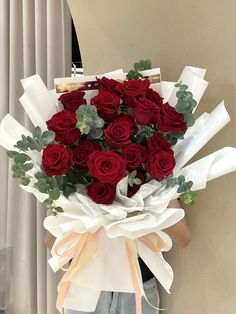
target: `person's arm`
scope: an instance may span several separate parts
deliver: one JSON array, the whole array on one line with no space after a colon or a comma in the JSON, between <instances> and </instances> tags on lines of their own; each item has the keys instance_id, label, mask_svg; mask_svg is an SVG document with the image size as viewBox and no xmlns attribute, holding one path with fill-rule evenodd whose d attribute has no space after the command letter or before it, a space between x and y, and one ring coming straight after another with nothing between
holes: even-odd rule
<instances>
[{"instance_id":1,"label":"person's arm","mask_svg":"<svg viewBox=\"0 0 236 314\"><path fill-rule=\"evenodd\" d=\"M187 223L184 217L183 219L178 222L170 227L167 228L163 230L165 232L170 236L174 244L175 244L181 247L186 247L190 241L191 239L191 234ZM177 208L181 208L181 207L178 200L176 199L171 201L170 202L168 207Z\"/></svg>"}]
</instances>

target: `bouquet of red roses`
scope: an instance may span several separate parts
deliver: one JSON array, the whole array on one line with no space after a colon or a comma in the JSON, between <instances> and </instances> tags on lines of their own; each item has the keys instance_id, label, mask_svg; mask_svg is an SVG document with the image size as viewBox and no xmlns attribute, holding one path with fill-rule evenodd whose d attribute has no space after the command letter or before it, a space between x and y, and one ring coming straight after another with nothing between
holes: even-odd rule
<instances>
[{"instance_id":1,"label":"bouquet of red roses","mask_svg":"<svg viewBox=\"0 0 236 314\"><path fill-rule=\"evenodd\" d=\"M13 177L18 178L23 189L35 195L40 202L44 202L52 214L45 219L44 226L57 238L51 252L53 257L48 261L55 272L60 269L69 261L73 260L58 286L58 299L57 306L60 311L64 307L82 311L94 311L101 291L136 292L137 310L141 312L141 297L144 293L137 257L139 255L168 293L173 280L173 271L163 257L161 252L170 250L172 245L171 239L163 230L177 222L184 217L184 210L179 208L168 208L169 201L178 197L188 204L193 204L195 196L194 191L205 188L207 181L236 170L235 148L226 147L188 165L184 166L214 135L228 123L230 119L223 102L210 113L204 113L195 120L193 114L208 84L204 79L205 70L186 66L177 83L161 81L160 69L149 69L151 65L149 60L143 60L134 65L134 69L126 73L118 71L103 75L77 78L55 79L56 90L49 91L37 75L21 81L25 92L20 101L35 127L31 133L8 114L4 117L0 126L0 144L8 150L9 157L13 159Z\"/></svg>"},{"instance_id":2,"label":"bouquet of red roses","mask_svg":"<svg viewBox=\"0 0 236 314\"><path fill-rule=\"evenodd\" d=\"M50 192L50 178L56 175L58 186L58 196L61 189L66 197L71 193L76 191L78 184L82 184L87 190L88 196L98 204L112 204L115 198L117 182L128 175L128 197L132 197L139 189L141 185L153 179L160 182L171 175L175 164L174 152L171 147L175 144L178 138L182 138L188 126L194 123L192 112L197 103L193 98L192 92L187 91L188 86L179 84L177 95L180 101L176 108L165 102L158 92L151 88L149 78L144 78L140 72L136 72L141 76L137 79L133 76L127 75L131 80L118 81L104 77L97 79L98 94L90 99L89 104L84 97L86 92L79 90L71 91L60 95L59 100L62 106L62 110L54 114L46 123L49 130L55 132L55 141L43 148L42 159L43 172L49 177L48 191L44 190L45 184L42 189L40 184L35 185L41 192ZM191 187L191 182L188 182L186 186L188 193Z\"/></svg>"}]
</instances>

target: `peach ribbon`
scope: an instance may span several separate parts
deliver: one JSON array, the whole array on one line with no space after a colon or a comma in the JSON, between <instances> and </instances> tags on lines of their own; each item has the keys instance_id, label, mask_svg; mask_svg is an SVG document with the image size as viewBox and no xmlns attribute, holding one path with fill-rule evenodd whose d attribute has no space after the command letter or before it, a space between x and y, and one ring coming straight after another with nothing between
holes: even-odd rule
<instances>
[{"instance_id":1,"label":"peach ribbon","mask_svg":"<svg viewBox=\"0 0 236 314\"><path fill-rule=\"evenodd\" d=\"M69 288L70 282L73 277L91 258L96 251L97 246L98 242L98 236L100 229L93 233L87 232L83 234L73 232L65 237L56 244L55 249L55 253L59 256L67 257L73 255L72 260L70 265L68 269L62 269L66 271L66 272L62 278L58 285L58 294L56 306L59 312L62 313L64 300ZM78 239L73 246L66 250L60 255L59 250L65 245L76 239L77 237Z\"/></svg>"},{"instance_id":2,"label":"peach ribbon","mask_svg":"<svg viewBox=\"0 0 236 314\"><path fill-rule=\"evenodd\" d=\"M144 294L143 289L142 277L140 267L139 268L137 249L134 241L127 238L125 238L125 241L128 259L130 267L131 275L133 283L135 293L136 313L137 314L141 314L142 312L142 295ZM145 245L151 250L155 252L157 252L162 251L160 250L164 248L164 242L160 236L159 237L156 233L152 233L138 238L138 240L142 242ZM152 241L154 240L155 242Z\"/></svg>"},{"instance_id":3,"label":"peach ribbon","mask_svg":"<svg viewBox=\"0 0 236 314\"><path fill-rule=\"evenodd\" d=\"M62 278L58 285L58 294L56 306L60 313L62 313L64 300L68 291L71 280L78 271L89 262L96 250L98 242L99 229L95 233L87 232L83 234L79 233L73 232L66 236L55 245L55 252L58 256L67 257L72 256L72 260L68 269L60 268L66 272ZM133 285L134 286L136 307L136 314L142 314L142 305L141 300L143 293L143 287L141 271L139 266L138 259L137 249L134 241L128 238L124 238L128 260L130 268ZM156 233L152 233L138 238L142 243L155 252L161 251L164 246L164 242ZM59 251L66 244L68 244L73 241L76 243L61 253ZM79 240L75 241L77 237Z\"/></svg>"}]
</instances>

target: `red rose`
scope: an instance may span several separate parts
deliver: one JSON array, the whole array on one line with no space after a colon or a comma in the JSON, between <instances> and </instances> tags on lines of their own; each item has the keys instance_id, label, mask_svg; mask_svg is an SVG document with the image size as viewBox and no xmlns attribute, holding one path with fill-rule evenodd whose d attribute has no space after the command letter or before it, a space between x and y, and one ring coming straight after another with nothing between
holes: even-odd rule
<instances>
[{"instance_id":1,"label":"red rose","mask_svg":"<svg viewBox=\"0 0 236 314\"><path fill-rule=\"evenodd\" d=\"M119 119L119 118L115 120L110 122L107 127L104 131L104 135L107 145L114 148L121 148L131 143L130 136L131 138L131 126L130 122L123 118Z\"/></svg>"},{"instance_id":2,"label":"red rose","mask_svg":"<svg viewBox=\"0 0 236 314\"><path fill-rule=\"evenodd\" d=\"M120 84L121 84L121 83L115 80L106 78L107 77L102 77L100 80L99 78L97 79L99 90L100 91L109 91L116 94L119 94L116 89L116 86Z\"/></svg>"},{"instance_id":3,"label":"red rose","mask_svg":"<svg viewBox=\"0 0 236 314\"><path fill-rule=\"evenodd\" d=\"M183 114L177 112L174 107L170 106L167 102L161 106L161 110L159 114L158 113L157 124L157 128L164 132L174 132L181 131L185 132L187 128L186 122L184 122L184 118Z\"/></svg>"},{"instance_id":4,"label":"red rose","mask_svg":"<svg viewBox=\"0 0 236 314\"><path fill-rule=\"evenodd\" d=\"M171 174L175 165L175 159L172 152L170 151L157 151L153 153L149 155L148 154L147 160L145 164L145 170L149 173L152 178L157 179L163 179Z\"/></svg>"},{"instance_id":5,"label":"red rose","mask_svg":"<svg viewBox=\"0 0 236 314\"><path fill-rule=\"evenodd\" d=\"M163 103L163 98L156 92L152 89L148 89L147 94L146 92L146 97L150 100L156 103L157 105L161 106Z\"/></svg>"},{"instance_id":6,"label":"red rose","mask_svg":"<svg viewBox=\"0 0 236 314\"><path fill-rule=\"evenodd\" d=\"M77 146L76 147L73 152L74 166L78 169L84 170L88 168L87 164L89 155L93 152L96 151L100 151L101 149L101 148L98 142L94 141L85 140Z\"/></svg>"},{"instance_id":7,"label":"red rose","mask_svg":"<svg viewBox=\"0 0 236 314\"><path fill-rule=\"evenodd\" d=\"M115 153L111 151L99 151L101 152L96 151L89 155L88 164L89 174L94 177L98 179L100 182L114 184L118 183L122 178L126 176L126 163L118 153Z\"/></svg>"},{"instance_id":8,"label":"red rose","mask_svg":"<svg viewBox=\"0 0 236 314\"><path fill-rule=\"evenodd\" d=\"M87 192L88 196L90 196L92 200L98 204L112 204L113 201L115 197L116 191L116 186L114 185L110 185L109 183L95 182L87 186Z\"/></svg>"},{"instance_id":9,"label":"red rose","mask_svg":"<svg viewBox=\"0 0 236 314\"><path fill-rule=\"evenodd\" d=\"M133 114L138 124L144 125L148 125L154 123L156 123L157 119L157 115L160 110L160 108L157 104L150 100L146 98L143 97L138 100L136 100L135 106L133 110Z\"/></svg>"},{"instance_id":10,"label":"red rose","mask_svg":"<svg viewBox=\"0 0 236 314\"><path fill-rule=\"evenodd\" d=\"M55 140L61 142L65 144L74 144L80 137L80 131L76 126L77 121L75 113L67 110L62 110L62 111L55 114L53 116L50 120L46 122L49 130L55 131L56 135Z\"/></svg>"},{"instance_id":11,"label":"red rose","mask_svg":"<svg viewBox=\"0 0 236 314\"><path fill-rule=\"evenodd\" d=\"M121 115L116 119L121 122L126 120L127 124L128 122L131 128L131 135L134 135L139 131L132 116L128 115Z\"/></svg>"},{"instance_id":12,"label":"red rose","mask_svg":"<svg viewBox=\"0 0 236 314\"><path fill-rule=\"evenodd\" d=\"M135 106L136 98L137 97L124 95L122 98L124 106L134 107Z\"/></svg>"},{"instance_id":13,"label":"red rose","mask_svg":"<svg viewBox=\"0 0 236 314\"><path fill-rule=\"evenodd\" d=\"M73 153L61 144L48 144L44 150L43 151L42 159L42 163L45 173L49 176L58 176L63 174L67 171L69 170L73 163Z\"/></svg>"},{"instance_id":14,"label":"red rose","mask_svg":"<svg viewBox=\"0 0 236 314\"><path fill-rule=\"evenodd\" d=\"M149 87L150 83L148 79L141 80L141 79L139 80L132 80L124 81L123 83L116 86L116 90L122 94L122 95L135 97L136 96L144 96L147 91Z\"/></svg>"},{"instance_id":15,"label":"red rose","mask_svg":"<svg viewBox=\"0 0 236 314\"><path fill-rule=\"evenodd\" d=\"M127 195L128 197L132 197L140 188L142 184L146 183L146 179L145 175L141 172L137 172L136 177L137 179L138 177L141 181L141 184L135 184L131 187L132 186L128 186L128 190Z\"/></svg>"},{"instance_id":16,"label":"red rose","mask_svg":"<svg viewBox=\"0 0 236 314\"><path fill-rule=\"evenodd\" d=\"M114 94L109 91L103 91L91 99L91 105L94 105L97 109L98 115L106 121L109 121L118 115L118 111L120 104L120 97Z\"/></svg>"},{"instance_id":17,"label":"red rose","mask_svg":"<svg viewBox=\"0 0 236 314\"><path fill-rule=\"evenodd\" d=\"M146 157L146 150L144 146L137 144L130 144L121 150L121 155L124 160L126 160L127 164L127 168L130 170L132 170L136 169L145 161Z\"/></svg>"},{"instance_id":18,"label":"red rose","mask_svg":"<svg viewBox=\"0 0 236 314\"><path fill-rule=\"evenodd\" d=\"M75 112L82 104L86 104L86 99L84 99L85 92L79 91L73 91L71 92L70 92L63 94L59 97L59 102L60 100L64 107L64 108L70 111L74 111Z\"/></svg>"},{"instance_id":19,"label":"red rose","mask_svg":"<svg viewBox=\"0 0 236 314\"><path fill-rule=\"evenodd\" d=\"M156 133L156 134L149 138L148 137L147 143L148 149L151 153L152 152L159 150L162 150L167 151L171 149L171 144L166 140L165 139L160 133Z\"/></svg>"}]
</instances>

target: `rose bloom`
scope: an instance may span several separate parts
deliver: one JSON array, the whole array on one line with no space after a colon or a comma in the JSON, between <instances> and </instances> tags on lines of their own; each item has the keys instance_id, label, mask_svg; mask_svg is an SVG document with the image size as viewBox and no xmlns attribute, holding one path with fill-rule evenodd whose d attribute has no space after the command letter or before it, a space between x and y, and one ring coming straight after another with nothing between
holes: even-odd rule
<instances>
[{"instance_id":1,"label":"rose bloom","mask_svg":"<svg viewBox=\"0 0 236 314\"><path fill-rule=\"evenodd\" d=\"M158 112L160 111L160 108L157 104L150 100L146 98L143 97L138 100L136 100L134 109L133 110L133 115L138 124L145 125L156 123L157 119Z\"/></svg>"},{"instance_id":2,"label":"rose bloom","mask_svg":"<svg viewBox=\"0 0 236 314\"><path fill-rule=\"evenodd\" d=\"M101 149L100 145L97 141L93 141L85 140L76 146L73 152L73 154L74 166L78 169L82 170L86 170L88 168L87 164L89 155L93 152L96 151L100 151Z\"/></svg>"},{"instance_id":3,"label":"rose bloom","mask_svg":"<svg viewBox=\"0 0 236 314\"><path fill-rule=\"evenodd\" d=\"M97 109L98 115L106 121L109 121L114 118L118 115L118 111L120 104L120 97L114 94L109 91L103 91L91 99L91 105L94 105Z\"/></svg>"},{"instance_id":4,"label":"rose bloom","mask_svg":"<svg viewBox=\"0 0 236 314\"><path fill-rule=\"evenodd\" d=\"M77 121L75 113L67 110L62 110L62 111L55 114L54 114L52 118L46 122L49 130L54 131L56 135L55 140L59 142L61 142L65 144L74 144L80 137L80 131L76 126Z\"/></svg>"},{"instance_id":5,"label":"rose bloom","mask_svg":"<svg viewBox=\"0 0 236 314\"><path fill-rule=\"evenodd\" d=\"M117 153L110 151L96 151L89 155L88 164L89 174L99 180L100 182L114 184L118 183L122 178L126 176L126 161Z\"/></svg>"},{"instance_id":6,"label":"rose bloom","mask_svg":"<svg viewBox=\"0 0 236 314\"><path fill-rule=\"evenodd\" d=\"M116 186L114 185L110 185L109 183L95 182L87 186L87 192L88 196L90 196L92 200L98 204L112 204L116 194Z\"/></svg>"},{"instance_id":7,"label":"rose bloom","mask_svg":"<svg viewBox=\"0 0 236 314\"><path fill-rule=\"evenodd\" d=\"M127 146L121 150L121 155L124 160L126 160L127 164L127 168L130 170L133 170L137 168L145 161L146 157L146 150L144 146L137 144L134 143Z\"/></svg>"},{"instance_id":8,"label":"rose bloom","mask_svg":"<svg viewBox=\"0 0 236 314\"><path fill-rule=\"evenodd\" d=\"M160 133L156 133L156 134L149 138L148 137L147 143L148 151L151 152L158 150L162 150L169 151L167 150L171 149L171 145Z\"/></svg>"},{"instance_id":9,"label":"rose bloom","mask_svg":"<svg viewBox=\"0 0 236 314\"><path fill-rule=\"evenodd\" d=\"M139 80L132 80L124 81L123 83L116 86L116 90L121 94L127 96L133 96L131 97L141 96L145 95L150 85L150 83L148 79L141 80L141 79Z\"/></svg>"},{"instance_id":10,"label":"rose bloom","mask_svg":"<svg viewBox=\"0 0 236 314\"><path fill-rule=\"evenodd\" d=\"M183 114L177 112L174 107L170 106L167 102L161 106L161 110L158 115L157 120L157 128L164 132L174 132L181 131L185 132L187 128L187 125L185 121L184 123L184 118Z\"/></svg>"},{"instance_id":11,"label":"rose bloom","mask_svg":"<svg viewBox=\"0 0 236 314\"><path fill-rule=\"evenodd\" d=\"M145 175L141 172L137 172L136 177L137 179L138 177L141 181L141 184L135 184L131 187L132 186L128 186L128 190L127 195L128 197L132 197L135 193L137 193L140 188L142 184L146 183L146 179Z\"/></svg>"},{"instance_id":12,"label":"rose bloom","mask_svg":"<svg viewBox=\"0 0 236 314\"><path fill-rule=\"evenodd\" d=\"M59 97L59 102L60 100L66 110L73 111L75 112L82 104L86 104L86 99L84 99L85 93L86 92L78 91L73 91L63 94Z\"/></svg>"},{"instance_id":13,"label":"rose bloom","mask_svg":"<svg viewBox=\"0 0 236 314\"><path fill-rule=\"evenodd\" d=\"M117 120L120 122L124 121L128 123L129 123L129 124L131 128L131 135L135 135L139 130L136 125L134 120L132 116L128 115L126 115L122 114L118 116Z\"/></svg>"},{"instance_id":14,"label":"rose bloom","mask_svg":"<svg viewBox=\"0 0 236 314\"><path fill-rule=\"evenodd\" d=\"M148 155L147 160L145 164L145 169L150 175L153 179L163 179L171 174L175 165L175 159L173 153L170 151L157 151Z\"/></svg>"},{"instance_id":15,"label":"rose bloom","mask_svg":"<svg viewBox=\"0 0 236 314\"><path fill-rule=\"evenodd\" d=\"M105 78L107 77L102 77L100 80L99 78L97 79L99 90L100 91L108 91L112 93L118 94L119 96L119 92L116 90L116 86L120 84L122 84L117 81L112 79Z\"/></svg>"},{"instance_id":16,"label":"rose bloom","mask_svg":"<svg viewBox=\"0 0 236 314\"><path fill-rule=\"evenodd\" d=\"M64 145L60 144L48 144L44 150L43 151L42 159L42 163L45 173L49 176L58 176L63 174L67 171L69 170L73 163L73 154L71 150L67 149Z\"/></svg>"},{"instance_id":17,"label":"rose bloom","mask_svg":"<svg viewBox=\"0 0 236 314\"><path fill-rule=\"evenodd\" d=\"M107 127L104 131L104 135L107 145L113 148L121 148L131 143L130 136L131 138L131 125L129 121L123 118L124 119L117 119L113 121L110 122Z\"/></svg>"},{"instance_id":18,"label":"rose bloom","mask_svg":"<svg viewBox=\"0 0 236 314\"><path fill-rule=\"evenodd\" d=\"M152 101L156 103L157 105L161 106L163 103L163 99L157 92L152 89L148 89L146 94L146 98L147 98Z\"/></svg>"}]
</instances>

